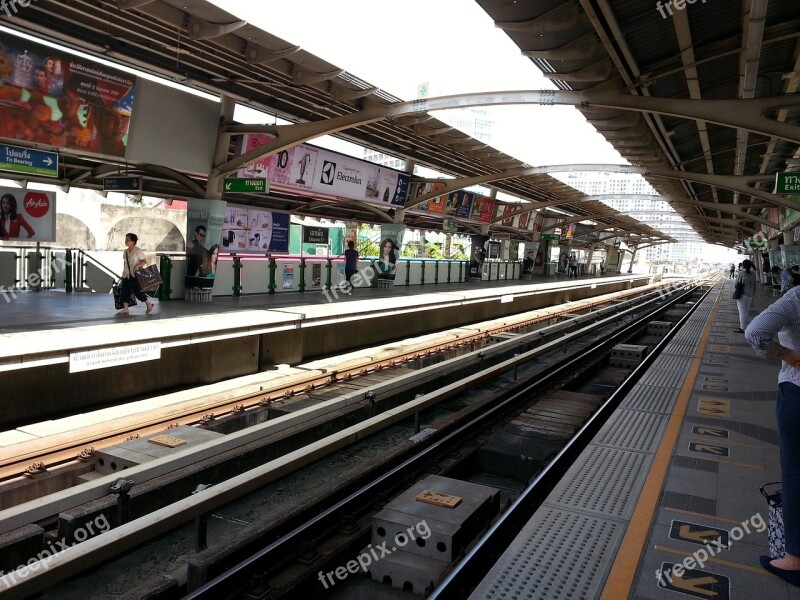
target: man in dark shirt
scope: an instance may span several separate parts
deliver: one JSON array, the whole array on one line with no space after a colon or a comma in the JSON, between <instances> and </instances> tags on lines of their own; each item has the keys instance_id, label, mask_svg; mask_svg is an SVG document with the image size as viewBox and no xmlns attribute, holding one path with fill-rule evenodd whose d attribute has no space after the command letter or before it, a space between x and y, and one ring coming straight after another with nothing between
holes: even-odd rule
<instances>
[{"instance_id":1,"label":"man in dark shirt","mask_svg":"<svg viewBox=\"0 0 800 600\"><path fill-rule=\"evenodd\" d=\"M521 276L530 275L535 263L534 256L532 251L527 254L526 258L522 261L522 267Z\"/></svg>"},{"instance_id":2,"label":"man in dark shirt","mask_svg":"<svg viewBox=\"0 0 800 600\"><path fill-rule=\"evenodd\" d=\"M345 261L345 273L347 284L347 288L346 292L348 295L352 293L353 286L351 282L351 277L358 272L358 266L359 254L357 250L355 250L355 243L351 239L348 243L348 249L344 251Z\"/></svg>"}]
</instances>

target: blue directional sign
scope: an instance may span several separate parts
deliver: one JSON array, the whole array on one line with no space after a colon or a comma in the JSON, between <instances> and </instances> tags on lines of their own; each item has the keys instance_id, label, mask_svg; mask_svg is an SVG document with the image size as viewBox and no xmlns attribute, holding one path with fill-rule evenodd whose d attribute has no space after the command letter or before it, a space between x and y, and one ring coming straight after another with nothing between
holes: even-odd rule
<instances>
[{"instance_id":1,"label":"blue directional sign","mask_svg":"<svg viewBox=\"0 0 800 600\"><path fill-rule=\"evenodd\" d=\"M103 178L103 191L129 192L138 192L142 190L142 177L138 176L118 176L114 177L107 177Z\"/></svg>"},{"instance_id":2,"label":"blue directional sign","mask_svg":"<svg viewBox=\"0 0 800 600\"><path fill-rule=\"evenodd\" d=\"M0 144L0 169L13 172L50 177L58 177L58 153L38 150L22 147Z\"/></svg>"}]
</instances>

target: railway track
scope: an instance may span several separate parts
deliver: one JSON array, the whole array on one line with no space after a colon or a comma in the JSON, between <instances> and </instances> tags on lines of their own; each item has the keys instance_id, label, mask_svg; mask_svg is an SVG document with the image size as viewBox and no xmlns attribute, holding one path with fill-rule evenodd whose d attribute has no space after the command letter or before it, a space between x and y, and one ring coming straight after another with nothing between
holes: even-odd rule
<instances>
[{"instance_id":1,"label":"railway track","mask_svg":"<svg viewBox=\"0 0 800 600\"><path fill-rule=\"evenodd\" d=\"M129 416L123 411L112 421L101 421L99 425L77 427L74 419L65 420L64 430L41 439L0 448L0 483L22 477L34 476L58 466L91 459L96 450L156 434L175 427L198 425L233 414L266 408L308 392L367 377L373 373L405 367L410 363L477 346L503 334L521 332L561 318L564 314L592 311L617 303L631 301L644 295L670 288L667 284L647 286L594 298L573 302L566 306L547 308L517 316L494 320L437 334L441 341L429 342L424 335L422 341L389 345L379 352L339 361L315 361L304 367L304 371L275 379L265 379L254 385L250 377L245 394L234 391L205 393L202 388L194 393L196 398L187 399L169 408L144 412L132 409Z\"/></svg>"},{"instance_id":2,"label":"railway track","mask_svg":"<svg viewBox=\"0 0 800 600\"><path fill-rule=\"evenodd\" d=\"M129 531L129 525L119 525L114 539L101 542L103 535L75 547L82 548L83 563L130 549L143 541L171 529L180 522L205 514L228 501L237 494L254 489L289 472L289 463L296 461L305 465L336 449L341 448L384 427L411 417L440 402L490 379L500 373L516 370L521 363L534 359L539 360L548 352L558 352L562 343L560 336L569 329L578 329L575 335L596 336L597 322L606 327L622 317L607 316L598 320L601 309L580 317L574 323L564 322L551 333L559 338L544 343L545 335L540 335L538 342L527 341L517 347L518 352L513 352L512 344L518 340L510 339L497 345L507 344L506 355L493 361L481 352L471 353L471 367L480 366L482 373L459 379L438 391L429 393L397 407L393 407L365 420L357 434L348 428L315 444L288 454L275 463L247 474L248 483L243 487L239 477L215 486L216 490L207 494L210 505L195 498L193 502L183 501L169 507L170 515L163 514L166 508L155 512L146 518L149 522ZM47 576L58 577L57 572L71 572L68 557L59 557L58 565L51 565ZM613 314L625 314L633 309L623 307L618 298ZM663 307L663 294L649 300ZM536 345L536 349L524 350L524 344ZM576 312L578 302L569 306L570 312ZM552 313L540 318L551 320L556 317ZM423 353L408 353L419 360ZM504 327L523 327L521 325L505 323ZM495 408L481 412L495 415ZM361 403L369 410L369 403L360 398ZM29 585L21 585L18 592L23 592ZM34 585L32 578L21 583ZM445 371L453 366L442 363ZM511 359L507 357L509 350L513 355Z\"/></svg>"},{"instance_id":3,"label":"railway track","mask_svg":"<svg viewBox=\"0 0 800 600\"><path fill-rule=\"evenodd\" d=\"M365 498L387 498L428 472L463 471L462 461L452 461L453 455L469 451L476 438L476 432L490 428L498 422L508 422L533 395L540 395L541 389L559 389L564 382L592 371L612 344L625 341L653 317L647 315L600 339L591 347L554 365L519 389L515 389L486 410L474 416L424 449L410 452L402 463L369 481L346 497L320 511L319 506L307 511L315 514L261 549L236 564L226 563L218 566L218 576L187 595L190 600L225 598L256 598L267 600L296 597L325 598L329 587L320 585L318 574L333 566L347 564L369 541L369 520L376 511ZM493 542L485 542L467 566L459 566L458 575L449 577L447 590L437 590L436 598L464 598L468 584L481 580L482 567L492 564L487 557L498 553L544 499L570 466L571 462L589 442L656 354L650 352L648 362L619 382L615 390L547 465L513 500L509 509L492 525ZM319 548L334 546L334 551L303 568L308 561L303 550L309 539ZM338 523L362 523L359 531L343 536ZM370 597L379 597L381 585L375 582ZM338 539L336 544L325 543L331 537ZM295 573L293 578L287 578L285 572Z\"/></svg>"}]
</instances>

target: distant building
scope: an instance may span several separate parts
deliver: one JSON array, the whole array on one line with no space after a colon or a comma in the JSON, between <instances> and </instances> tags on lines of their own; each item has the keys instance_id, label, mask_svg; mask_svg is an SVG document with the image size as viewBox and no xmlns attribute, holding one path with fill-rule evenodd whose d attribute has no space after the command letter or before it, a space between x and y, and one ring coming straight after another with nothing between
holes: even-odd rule
<instances>
[{"instance_id":1,"label":"distant building","mask_svg":"<svg viewBox=\"0 0 800 600\"><path fill-rule=\"evenodd\" d=\"M671 206L659 197L655 190L641 175L605 172L573 172L556 175L559 180L590 196L608 196L619 195L619 198L602 199L605 204L654 228L679 240L677 244L665 244L644 248L644 260L652 262L688 262L697 257L702 258L705 243Z\"/></svg>"}]
</instances>

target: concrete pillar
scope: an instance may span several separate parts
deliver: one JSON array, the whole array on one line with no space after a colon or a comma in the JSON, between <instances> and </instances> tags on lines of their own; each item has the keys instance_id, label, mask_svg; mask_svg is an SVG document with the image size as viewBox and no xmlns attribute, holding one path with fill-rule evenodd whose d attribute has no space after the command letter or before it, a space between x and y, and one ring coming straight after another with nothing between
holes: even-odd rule
<instances>
[{"instance_id":1,"label":"concrete pillar","mask_svg":"<svg viewBox=\"0 0 800 600\"><path fill-rule=\"evenodd\" d=\"M635 261L637 250L638 249L634 247L632 251L631 260L629 266L628 273L632 273L632 268Z\"/></svg>"},{"instance_id":2,"label":"concrete pillar","mask_svg":"<svg viewBox=\"0 0 800 600\"><path fill-rule=\"evenodd\" d=\"M213 160L213 167L223 164L227 161L230 144L230 136L222 133L222 128L233 122L233 117L236 102L234 98L223 94L220 100L220 111L218 135ZM214 174L210 171L207 183L206 193L206 197L210 199L221 199L222 194L221 190L222 176Z\"/></svg>"}]
</instances>

